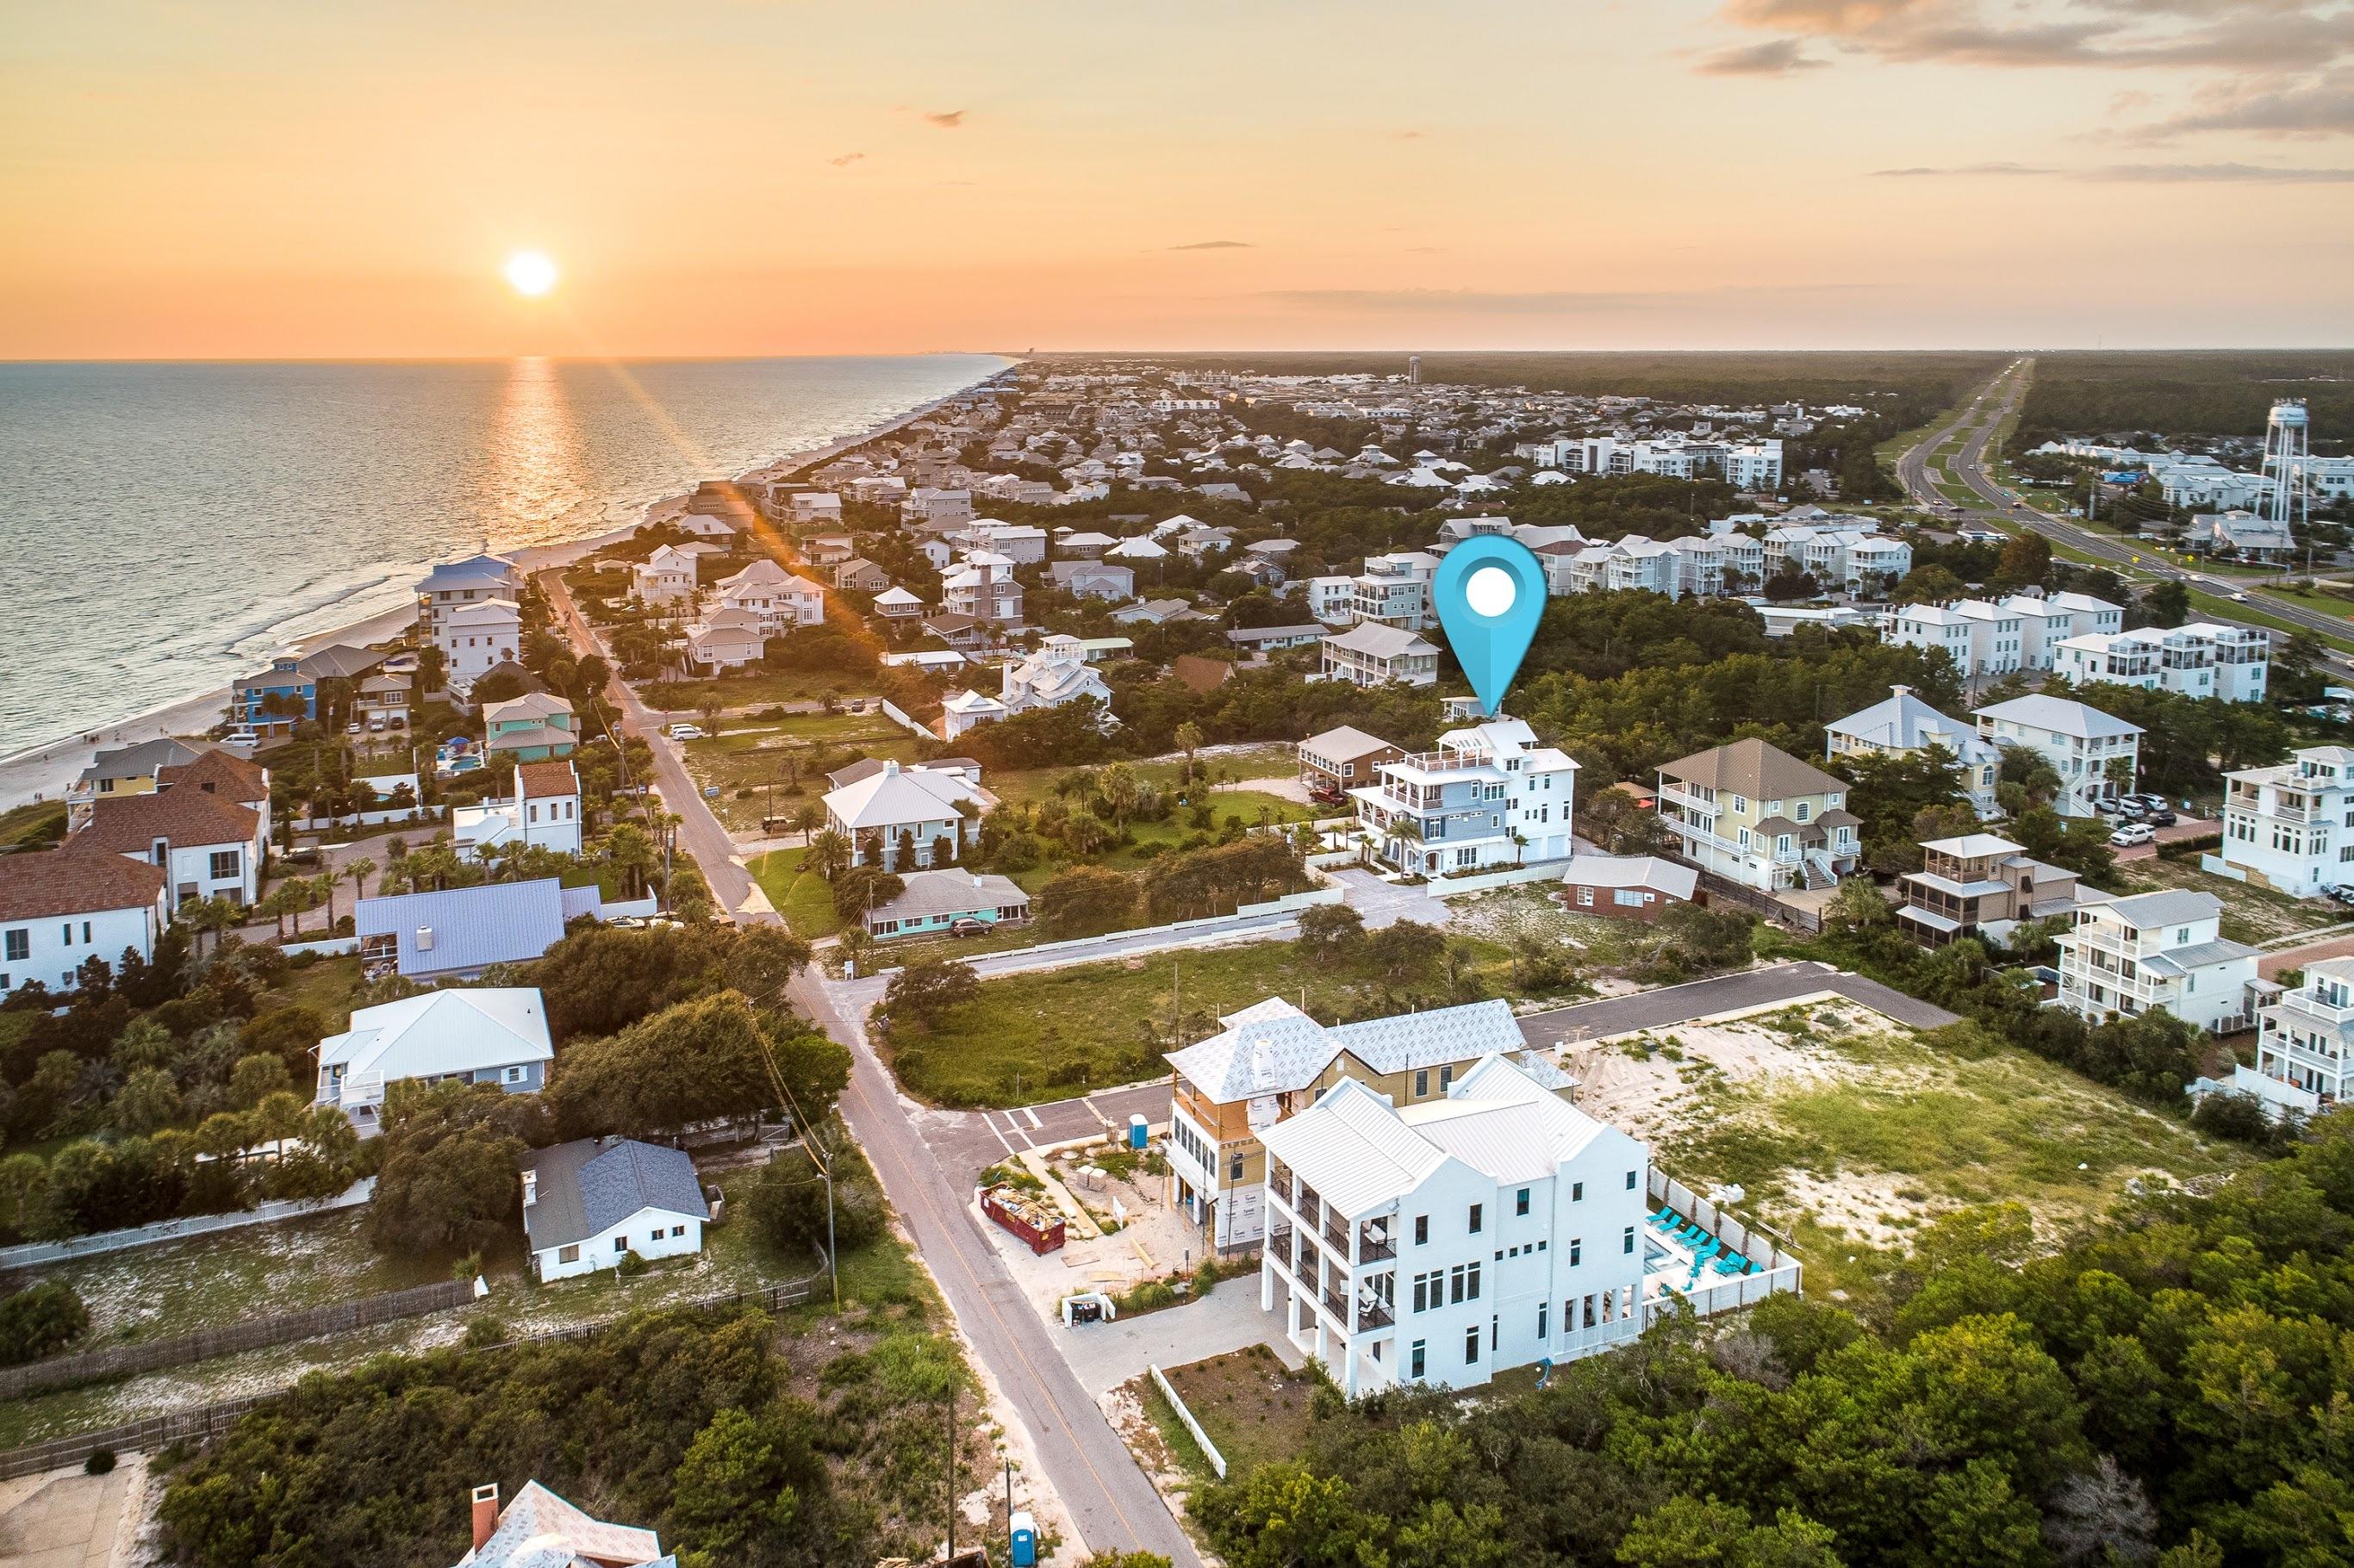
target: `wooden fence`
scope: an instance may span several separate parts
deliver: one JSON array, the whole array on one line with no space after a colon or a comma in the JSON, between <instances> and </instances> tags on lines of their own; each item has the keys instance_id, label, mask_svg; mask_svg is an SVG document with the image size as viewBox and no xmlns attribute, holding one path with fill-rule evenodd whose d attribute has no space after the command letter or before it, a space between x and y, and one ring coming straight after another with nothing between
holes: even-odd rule
<instances>
[{"instance_id":1,"label":"wooden fence","mask_svg":"<svg viewBox=\"0 0 2354 1568\"><path fill-rule=\"evenodd\" d=\"M0 1481L83 1464L95 1451L131 1452L150 1451L184 1439L205 1439L224 1432L240 1417L285 1396L281 1391L167 1413L111 1428L53 1440L0 1452ZM716 1310L753 1304L771 1311L810 1300L827 1274L822 1269L801 1279L756 1290L673 1303L652 1303L642 1310ZM622 1322L629 1313L486 1345L459 1347L461 1353L483 1353L528 1345L590 1338ZM471 1295L471 1286L460 1284L458 1288Z\"/></svg>"},{"instance_id":2,"label":"wooden fence","mask_svg":"<svg viewBox=\"0 0 2354 1568\"><path fill-rule=\"evenodd\" d=\"M350 1332L390 1321L461 1305L472 1298L472 1282L452 1280L336 1303L164 1340L111 1347L76 1355L56 1357L0 1370L0 1398L8 1398L157 1370L332 1334Z\"/></svg>"}]
</instances>

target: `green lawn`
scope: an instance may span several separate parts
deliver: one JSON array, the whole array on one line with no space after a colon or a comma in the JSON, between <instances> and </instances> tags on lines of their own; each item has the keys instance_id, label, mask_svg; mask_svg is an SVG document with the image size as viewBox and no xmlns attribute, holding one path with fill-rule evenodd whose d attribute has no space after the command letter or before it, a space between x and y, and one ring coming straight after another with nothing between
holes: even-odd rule
<instances>
[{"instance_id":1,"label":"green lawn","mask_svg":"<svg viewBox=\"0 0 2354 1568\"><path fill-rule=\"evenodd\" d=\"M2203 871L2195 861L2178 861L2154 857L2120 863L2116 870L2133 892L2170 888L2211 893L2224 903L2220 933L2225 939L2256 945L2269 939L2331 924L2343 919L2343 912L2324 900L2306 901Z\"/></svg>"},{"instance_id":2,"label":"green lawn","mask_svg":"<svg viewBox=\"0 0 2354 1568\"><path fill-rule=\"evenodd\" d=\"M2188 594L2192 608L2200 615L2248 623L2287 633L2308 636L2347 653L2354 653L2354 627L2349 627L2349 634L2343 636L2317 631L2288 621L2258 609L2260 601L2252 595L2246 603L2194 589Z\"/></svg>"},{"instance_id":3,"label":"green lawn","mask_svg":"<svg viewBox=\"0 0 2354 1568\"><path fill-rule=\"evenodd\" d=\"M722 796L710 804L730 832L757 832L772 804L777 815L790 817L798 806L820 798L827 788L819 764L839 765L848 751L907 762L915 759L918 743L914 736L879 715L790 715L781 720L756 721L712 737L679 744L685 766L699 786L720 788Z\"/></svg>"},{"instance_id":4,"label":"green lawn","mask_svg":"<svg viewBox=\"0 0 2354 1568\"><path fill-rule=\"evenodd\" d=\"M809 940L835 934L843 925L832 906L830 885L813 870L801 869L806 849L792 848L758 856L746 865L794 934Z\"/></svg>"},{"instance_id":5,"label":"green lawn","mask_svg":"<svg viewBox=\"0 0 2354 1568\"><path fill-rule=\"evenodd\" d=\"M1141 1080L1166 1072L1162 1051L1214 1032L1214 1018L1277 995L1330 1022L1443 1004L1441 976L1427 971L1390 977L1350 962L1305 953L1295 942L1277 941L1161 954L985 981L976 1001L951 1011L935 1033L907 1026L888 1044L899 1078L911 1091L946 1106L1016 1106L1060 1098L1077 1092ZM1457 938L1470 956L1470 971L1493 995L1504 992L1511 967L1504 948L1479 938Z\"/></svg>"},{"instance_id":6,"label":"green lawn","mask_svg":"<svg viewBox=\"0 0 2354 1568\"><path fill-rule=\"evenodd\" d=\"M761 672L696 681L650 683L638 689L646 705L673 720L692 718L698 705L707 695L725 707L736 708L789 702L819 701L828 696L844 698L872 694L869 679L847 673L794 671Z\"/></svg>"},{"instance_id":7,"label":"green lawn","mask_svg":"<svg viewBox=\"0 0 2354 1568\"><path fill-rule=\"evenodd\" d=\"M339 1030L345 1025L365 983L361 961L356 954L317 959L306 966L289 967L282 982L265 999L268 1006L309 1005L329 1017Z\"/></svg>"}]
</instances>

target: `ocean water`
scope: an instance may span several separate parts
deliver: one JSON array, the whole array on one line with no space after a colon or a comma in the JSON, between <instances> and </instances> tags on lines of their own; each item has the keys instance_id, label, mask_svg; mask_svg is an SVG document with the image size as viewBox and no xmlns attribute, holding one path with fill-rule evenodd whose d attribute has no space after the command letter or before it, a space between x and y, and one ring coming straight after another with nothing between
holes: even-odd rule
<instances>
[{"instance_id":1,"label":"ocean water","mask_svg":"<svg viewBox=\"0 0 2354 1568\"><path fill-rule=\"evenodd\" d=\"M0 758L198 695L254 669L289 641L402 606L424 566L467 554L583 538L636 522L649 502L860 433L991 375L1008 362L987 355L607 363L535 359L468 363L0 364Z\"/></svg>"}]
</instances>

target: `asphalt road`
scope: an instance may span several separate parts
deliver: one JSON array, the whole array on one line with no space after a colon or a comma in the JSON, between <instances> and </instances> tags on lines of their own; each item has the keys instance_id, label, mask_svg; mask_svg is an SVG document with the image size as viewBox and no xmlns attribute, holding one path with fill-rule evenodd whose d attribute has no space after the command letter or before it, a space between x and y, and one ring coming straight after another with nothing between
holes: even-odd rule
<instances>
[{"instance_id":1,"label":"asphalt road","mask_svg":"<svg viewBox=\"0 0 2354 1568\"><path fill-rule=\"evenodd\" d=\"M1914 1028L1935 1028L1958 1022L1958 1016L1872 980L1815 961L1784 964L1525 1015L1518 1021L1531 1045L1547 1047L1575 1044L1640 1029L1663 1027L1832 991Z\"/></svg>"},{"instance_id":2,"label":"asphalt road","mask_svg":"<svg viewBox=\"0 0 2354 1568\"><path fill-rule=\"evenodd\" d=\"M2151 548L2036 509L2013 510L2018 494L1995 482L1985 470L1986 453L1994 433L2023 395L2032 360L2020 360L2005 368L1961 413L1898 459L1899 481L1922 505L1947 503L1926 476L1931 453L1959 432L1970 432L1960 452L1942 464L1952 478L1979 498L1981 508L1963 514L1980 522L1990 520L2011 531L2025 527L2070 547L2145 577L2181 581L2221 599L2245 593L2249 605L2268 616L2305 629L2343 638L2354 632L2349 620L2269 595L2244 579L2200 573ZM2334 662L2354 662L2332 652Z\"/></svg>"},{"instance_id":3,"label":"asphalt road","mask_svg":"<svg viewBox=\"0 0 2354 1568\"><path fill-rule=\"evenodd\" d=\"M1116 1432L1074 1375L1038 1315L1023 1295L919 1133L857 1020L837 1014L824 987L806 968L790 988L792 1000L819 1027L851 1049L854 1072L840 1108L972 1349L1030 1432L1041 1465L1086 1546L1096 1552L1154 1551L1182 1568L1201 1568L1200 1557ZM616 678L606 694L631 728L650 739L657 785L666 807L680 817L679 843L695 858L716 900L742 923L775 924L780 919L751 877L735 860L733 843L636 696ZM552 608L582 653L602 652L557 574L541 577Z\"/></svg>"}]
</instances>

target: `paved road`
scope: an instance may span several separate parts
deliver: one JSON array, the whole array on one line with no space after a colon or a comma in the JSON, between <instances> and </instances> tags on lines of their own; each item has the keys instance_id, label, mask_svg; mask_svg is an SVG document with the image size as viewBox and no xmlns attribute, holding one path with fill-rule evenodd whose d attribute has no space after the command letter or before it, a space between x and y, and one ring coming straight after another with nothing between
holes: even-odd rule
<instances>
[{"instance_id":1,"label":"paved road","mask_svg":"<svg viewBox=\"0 0 2354 1568\"><path fill-rule=\"evenodd\" d=\"M2244 592L2252 608L2302 628L2343 638L2354 632L2348 619L2272 596L2245 580L2187 569L2160 551L2035 509L2014 511L2018 494L1995 482L1984 469L1987 450L1997 429L2024 394L2033 361L2025 358L2005 368L1957 417L1900 457L1897 466L1900 482L1925 506L1946 503L1926 476L1932 452L1958 433L1970 432L1959 454L1942 462L1949 476L1979 498L1983 508L1975 514L1978 521L1994 520L2012 531L2025 526L2070 547L2147 577L2180 581L2222 598ZM2333 662L2350 662L2342 655L2332 653ZM1989 399L1999 399L1990 413L1985 407Z\"/></svg>"},{"instance_id":2,"label":"paved road","mask_svg":"<svg viewBox=\"0 0 2354 1568\"><path fill-rule=\"evenodd\" d=\"M1087 1547L1097 1552L1145 1550L1161 1553L1182 1568L1200 1568L1201 1559L1116 1432L1072 1373L1040 1320L965 1206L965 1195L933 1158L863 1031L863 1007L847 1018L836 1012L827 986L805 969L791 985L791 998L822 1029L853 1051L853 1075L840 1108L976 1354L1024 1423L1048 1479ZM606 694L633 728L650 739L655 760L655 783L667 807L680 816L679 842L695 857L716 897L741 922L773 924L780 917L734 857L734 846L633 693L616 679ZM550 573L541 578L552 606L582 652L601 651L560 580Z\"/></svg>"},{"instance_id":3,"label":"paved road","mask_svg":"<svg viewBox=\"0 0 2354 1568\"><path fill-rule=\"evenodd\" d=\"M1020 1151L1106 1133L1124 1134L1130 1115L1144 1114L1149 1125L1159 1126L1169 1121L1172 1088L1165 1078L1028 1107L988 1111L926 1109L913 1113L914 1122L949 1180L960 1187L968 1184L979 1171Z\"/></svg>"},{"instance_id":4,"label":"paved road","mask_svg":"<svg viewBox=\"0 0 2354 1568\"><path fill-rule=\"evenodd\" d=\"M794 981L792 996L830 1035L852 1046L853 1079L842 1101L843 1112L977 1355L1020 1414L1044 1467L1085 1545L1093 1552L1153 1551L1187 1568L1200 1568L1202 1559L1078 1379L967 1207L970 1187L954 1183L920 1135L858 1022L835 1013L826 989L804 970Z\"/></svg>"},{"instance_id":5,"label":"paved road","mask_svg":"<svg viewBox=\"0 0 2354 1568\"><path fill-rule=\"evenodd\" d=\"M1934 1028L1959 1022L1958 1016L1874 981L1818 962L1794 962L1526 1015L1518 1021L1532 1045L1552 1046L1590 1040L1640 1029L1668 1026L1735 1011L1761 1007L1827 991L1835 991L1914 1028Z\"/></svg>"}]
</instances>

